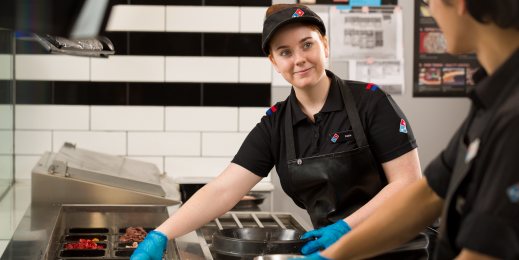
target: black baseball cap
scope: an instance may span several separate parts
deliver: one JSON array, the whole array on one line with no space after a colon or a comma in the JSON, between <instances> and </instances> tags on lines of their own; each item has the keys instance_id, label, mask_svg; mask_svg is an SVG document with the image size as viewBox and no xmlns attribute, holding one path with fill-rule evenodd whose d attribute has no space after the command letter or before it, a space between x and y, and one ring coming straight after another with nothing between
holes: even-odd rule
<instances>
[{"instance_id":1,"label":"black baseball cap","mask_svg":"<svg viewBox=\"0 0 519 260\"><path fill-rule=\"evenodd\" d=\"M268 56L269 52L269 41L273 34L274 35L277 30L288 24L300 22L315 24L319 29L324 36L326 33L326 29L322 20L316 13L309 9L298 6L286 8L271 14L271 15L266 18L263 25L262 42L262 48L265 55Z\"/></svg>"}]
</instances>

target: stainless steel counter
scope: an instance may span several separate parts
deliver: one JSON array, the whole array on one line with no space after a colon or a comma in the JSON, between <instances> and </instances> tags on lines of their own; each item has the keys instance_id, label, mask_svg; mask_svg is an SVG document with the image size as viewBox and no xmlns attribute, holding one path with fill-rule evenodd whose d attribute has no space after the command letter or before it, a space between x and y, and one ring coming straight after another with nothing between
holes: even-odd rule
<instances>
[{"instance_id":1,"label":"stainless steel counter","mask_svg":"<svg viewBox=\"0 0 519 260\"><path fill-rule=\"evenodd\" d=\"M82 257L70 257L64 253L63 244L74 242L76 238L68 239L73 236L97 236L101 238L99 243L106 244L102 257L87 257L91 259L104 259L108 258L117 259L129 259L130 252L126 249L118 249L116 244L120 235L120 230L131 226L135 227L140 226L144 227L155 228L168 218L166 206L134 205L70 205L48 204L32 204L26 212L0 260L12 260L33 259L44 260L80 258ZM70 234L70 228L103 228L107 230L104 234L92 234L88 232L81 234ZM178 259L173 241L168 241L168 248L165 253L165 259ZM118 257L120 252L125 253Z\"/></svg>"}]
</instances>

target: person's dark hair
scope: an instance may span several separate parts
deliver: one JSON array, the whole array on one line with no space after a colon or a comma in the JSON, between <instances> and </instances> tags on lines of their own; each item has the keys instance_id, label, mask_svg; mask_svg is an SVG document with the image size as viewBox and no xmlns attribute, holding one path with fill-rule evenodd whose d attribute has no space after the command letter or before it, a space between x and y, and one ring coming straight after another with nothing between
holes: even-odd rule
<instances>
[{"instance_id":1,"label":"person's dark hair","mask_svg":"<svg viewBox=\"0 0 519 260\"><path fill-rule=\"evenodd\" d=\"M498 26L502 28L514 28L519 30L519 1L517 0L466 0L467 8L469 12L474 18L476 20L481 23L486 23L493 22ZM442 0L447 4L451 4L450 0Z\"/></svg>"}]
</instances>

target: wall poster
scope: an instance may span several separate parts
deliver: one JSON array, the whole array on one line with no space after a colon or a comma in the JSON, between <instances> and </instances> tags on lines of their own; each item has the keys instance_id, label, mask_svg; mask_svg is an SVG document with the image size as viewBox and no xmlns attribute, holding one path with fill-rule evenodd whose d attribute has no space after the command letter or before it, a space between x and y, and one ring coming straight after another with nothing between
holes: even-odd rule
<instances>
[{"instance_id":1,"label":"wall poster","mask_svg":"<svg viewBox=\"0 0 519 260\"><path fill-rule=\"evenodd\" d=\"M415 20L413 78L413 97L465 97L474 87L472 76L480 66L475 54L469 54L454 56L448 53L445 39L440 29L432 17L429 10L422 0L415 0L415 9L414 16Z\"/></svg>"},{"instance_id":2,"label":"wall poster","mask_svg":"<svg viewBox=\"0 0 519 260\"><path fill-rule=\"evenodd\" d=\"M354 80L375 83L390 94L404 94L404 69L403 44L403 25L401 8L397 6L377 7L362 7L330 6L330 55L332 62L348 62L348 80Z\"/></svg>"}]
</instances>

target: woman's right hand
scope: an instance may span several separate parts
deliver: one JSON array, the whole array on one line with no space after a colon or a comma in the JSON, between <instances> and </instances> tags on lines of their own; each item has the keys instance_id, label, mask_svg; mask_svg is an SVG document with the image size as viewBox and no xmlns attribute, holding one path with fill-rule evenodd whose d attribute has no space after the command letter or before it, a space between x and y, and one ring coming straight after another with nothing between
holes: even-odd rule
<instances>
[{"instance_id":1,"label":"woman's right hand","mask_svg":"<svg viewBox=\"0 0 519 260\"><path fill-rule=\"evenodd\" d=\"M168 239L166 235L158 231L153 230L149 232L144 241L142 241L132 255L130 260L162 260L164 250L166 249Z\"/></svg>"}]
</instances>

